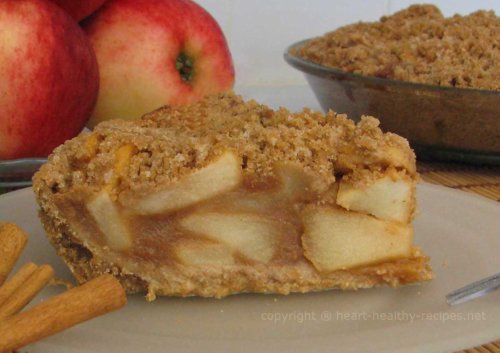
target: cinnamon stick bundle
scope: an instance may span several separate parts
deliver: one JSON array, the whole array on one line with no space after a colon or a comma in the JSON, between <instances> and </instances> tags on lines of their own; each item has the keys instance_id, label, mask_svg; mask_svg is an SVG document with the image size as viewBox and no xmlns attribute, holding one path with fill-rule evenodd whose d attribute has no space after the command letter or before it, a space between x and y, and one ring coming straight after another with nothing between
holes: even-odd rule
<instances>
[{"instance_id":1,"label":"cinnamon stick bundle","mask_svg":"<svg viewBox=\"0 0 500 353\"><path fill-rule=\"evenodd\" d=\"M2 285L11 271L18 259L27 242L27 236L25 232L15 224L0 222L0 285Z\"/></svg>"},{"instance_id":2,"label":"cinnamon stick bundle","mask_svg":"<svg viewBox=\"0 0 500 353\"><path fill-rule=\"evenodd\" d=\"M35 270L22 284L19 288L6 299L0 306L0 321L3 319L16 313L25 307L48 283L53 278L54 272L51 266L47 265L42 265Z\"/></svg>"},{"instance_id":3,"label":"cinnamon stick bundle","mask_svg":"<svg viewBox=\"0 0 500 353\"><path fill-rule=\"evenodd\" d=\"M37 270L38 266L31 262L29 262L22 266L17 273L13 275L10 279L1 286L0 287L0 306L17 290L21 287L24 282Z\"/></svg>"},{"instance_id":4,"label":"cinnamon stick bundle","mask_svg":"<svg viewBox=\"0 0 500 353\"><path fill-rule=\"evenodd\" d=\"M31 343L64 330L79 323L107 313L123 307L127 301L125 292L117 279L110 275L103 275L99 277L47 300L26 311L0 321L0 352L5 352L17 349Z\"/></svg>"}]
</instances>

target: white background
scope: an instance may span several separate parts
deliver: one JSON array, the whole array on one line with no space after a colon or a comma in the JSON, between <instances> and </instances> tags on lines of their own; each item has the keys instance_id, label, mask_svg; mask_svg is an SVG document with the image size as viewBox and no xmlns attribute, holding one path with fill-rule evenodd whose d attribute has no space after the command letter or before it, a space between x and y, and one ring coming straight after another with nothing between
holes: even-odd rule
<instances>
[{"instance_id":1,"label":"white background","mask_svg":"<svg viewBox=\"0 0 500 353\"><path fill-rule=\"evenodd\" d=\"M279 105L281 101L293 109L306 105L319 108L311 94L305 87L306 83L301 73L287 65L283 59L283 52L287 46L299 40L323 34L340 26L359 21L377 21L381 16L390 14L419 1L398 0L195 0L208 11L218 21L224 32L233 56L236 72L236 90L244 95L254 97L272 105ZM500 16L500 0L439 0L425 2L436 4L447 17L456 13L465 14L481 9L492 9ZM286 88L288 97L286 101L278 97L266 102L266 98L272 90L274 97L282 88ZM303 90L298 89L302 86Z\"/></svg>"}]
</instances>

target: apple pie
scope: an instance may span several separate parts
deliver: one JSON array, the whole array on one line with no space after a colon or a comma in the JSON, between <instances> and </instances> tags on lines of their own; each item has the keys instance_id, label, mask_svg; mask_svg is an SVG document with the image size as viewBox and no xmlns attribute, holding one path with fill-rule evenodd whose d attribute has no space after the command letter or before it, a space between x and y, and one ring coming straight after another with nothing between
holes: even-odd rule
<instances>
[{"instance_id":1,"label":"apple pie","mask_svg":"<svg viewBox=\"0 0 500 353\"><path fill-rule=\"evenodd\" d=\"M221 297L240 292L276 293L305 292L335 288L355 289L387 284L392 286L429 280L433 276L427 257L413 243L412 219L415 213L415 187L417 180L415 157L406 140L394 134L382 132L375 117L363 117L357 125L345 116L331 112L326 115L306 109L298 114L282 108L276 111L254 101L246 101L232 93L225 93L182 107L164 107L134 122L118 120L101 123L90 133L84 133L57 148L34 178L33 187L40 206L40 216L49 238L78 281L83 282L104 273L111 273L119 279L128 292L146 292L150 301L158 295Z\"/></svg>"},{"instance_id":2,"label":"apple pie","mask_svg":"<svg viewBox=\"0 0 500 353\"><path fill-rule=\"evenodd\" d=\"M293 50L293 54L320 65L357 74L431 85L500 91L500 71L498 63L500 59L500 17L493 11L480 10L465 16L457 15L445 18L437 6L429 4L414 4L389 16L383 16L378 22L360 22L341 27L333 31L307 41Z\"/></svg>"}]
</instances>

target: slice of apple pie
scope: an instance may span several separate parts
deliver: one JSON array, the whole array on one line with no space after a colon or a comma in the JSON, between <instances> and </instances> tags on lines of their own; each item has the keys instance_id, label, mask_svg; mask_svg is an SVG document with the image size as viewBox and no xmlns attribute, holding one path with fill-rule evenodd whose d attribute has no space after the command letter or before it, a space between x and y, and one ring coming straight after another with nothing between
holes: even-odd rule
<instances>
[{"instance_id":1,"label":"slice of apple pie","mask_svg":"<svg viewBox=\"0 0 500 353\"><path fill-rule=\"evenodd\" d=\"M294 114L284 109L274 111L253 101L246 102L236 95L230 93L207 98L190 106L160 109L135 122L112 121L99 124L92 133L84 133L58 148L34 178L34 190L41 208L40 215L50 240L78 280L82 282L103 273L113 273L129 292L145 291L149 300L158 295L195 295L220 297L239 292L279 293L302 292L335 288L349 289L366 288L381 284L397 285L427 280L433 276L426 257L413 243L413 230L411 222L415 212L415 157L406 140L394 134L382 133L375 118L365 116L357 125L344 116L331 112L326 115L308 110Z\"/></svg>"}]
</instances>

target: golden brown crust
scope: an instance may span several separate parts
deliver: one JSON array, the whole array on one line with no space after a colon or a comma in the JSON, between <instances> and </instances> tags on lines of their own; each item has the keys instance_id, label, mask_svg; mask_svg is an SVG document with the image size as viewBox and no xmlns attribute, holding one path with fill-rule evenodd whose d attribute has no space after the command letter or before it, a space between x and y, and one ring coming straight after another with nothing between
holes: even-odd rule
<instances>
[{"instance_id":1,"label":"golden brown crust","mask_svg":"<svg viewBox=\"0 0 500 353\"><path fill-rule=\"evenodd\" d=\"M492 11L479 11L466 16L456 15L445 19L438 8L432 5L413 5L389 17L382 17L379 22L354 24L343 27L308 42L294 53L309 60L327 66L337 68L354 73L426 84L495 90L500 90L500 18Z\"/></svg>"}]
</instances>

